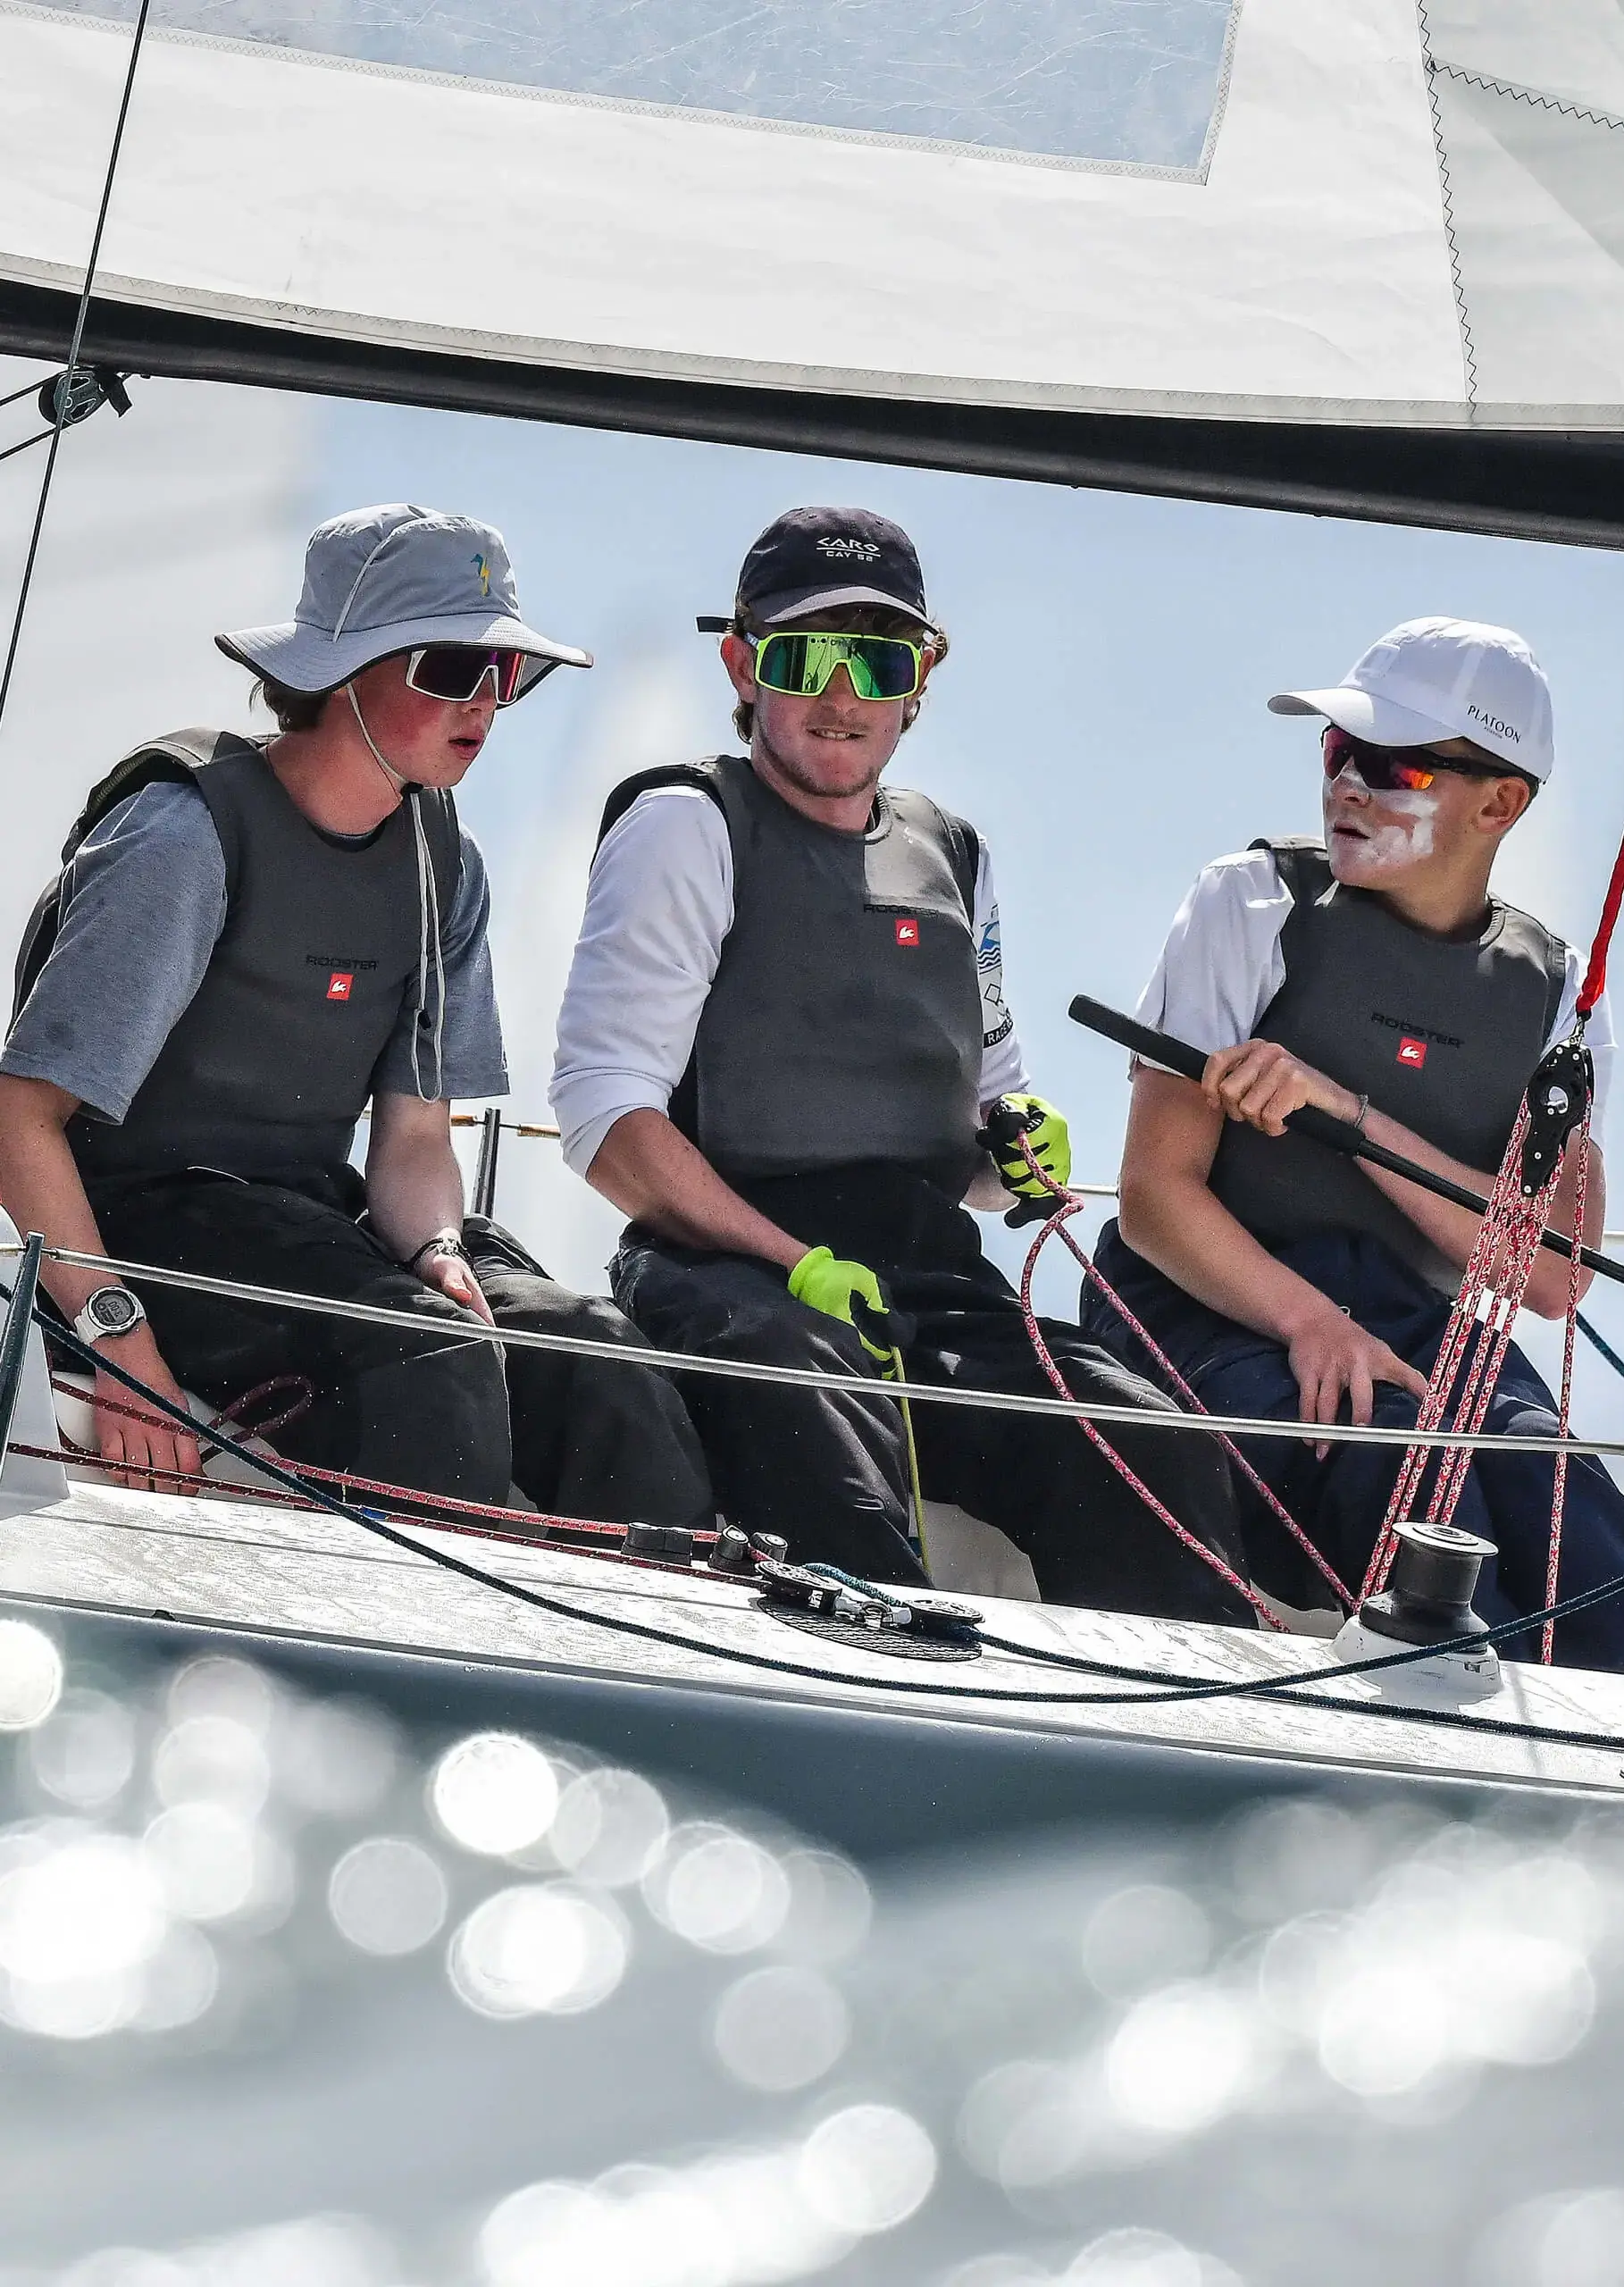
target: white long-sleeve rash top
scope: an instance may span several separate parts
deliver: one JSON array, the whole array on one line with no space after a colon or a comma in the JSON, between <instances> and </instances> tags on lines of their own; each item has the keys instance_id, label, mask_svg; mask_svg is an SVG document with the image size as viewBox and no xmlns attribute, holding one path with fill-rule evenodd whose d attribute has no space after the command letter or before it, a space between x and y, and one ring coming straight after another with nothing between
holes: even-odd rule
<instances>
[{"instance_id":1,"label":"white long-sleeve rash top","mask_svg":"<svg viewBox=\"0 0 1624 2287\"><path fill-rule=\"evenodd\" d=\"M601 843L591 867L584 916L559 1014L551 1097L568 1167L584 1176L615 1122L634 1109L665 1112L691 1056L697 1029L733 917L732 855L726 823L714 801L697 787L670 786L643 792ZM1003 996L999 917L989 853L980 838L973 923L984 1011L981 1103L1027 1085L1024 1059Z\"/></svg>"}]
</instances>

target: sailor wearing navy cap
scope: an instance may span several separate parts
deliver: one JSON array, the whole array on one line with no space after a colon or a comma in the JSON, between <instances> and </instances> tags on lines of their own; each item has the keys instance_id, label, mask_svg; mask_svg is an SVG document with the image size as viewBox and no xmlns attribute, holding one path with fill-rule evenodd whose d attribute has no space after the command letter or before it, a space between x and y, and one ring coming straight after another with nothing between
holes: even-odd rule
<instances>
[{"instance_id":1,"label":"sailor wearing navy cap","mask_svg":"<svg viewBox=\"0 0 1624 2287\"><path fill-rule=\"evenodd\" d=\"M1262 841L1207 866L1179 911L1138 1014L1210 1054L1201 1085L1139 1065L1121 1173L1119 1225L1107 1226L1098 1267L1216 1412L1318 1422L1413 1423L1479 1220L1377 1167L1329 1154L1282 1127L1290 1112L1314 1105L1481 1196L1490 1191L1534 1066L1572 1027L1581 976L1575 949L1490 892L1495 858L1551 772L1553 750L1550 689L1528 646L1511 630L1429 617L1400 624L1367 650L1336 686L1277 694L1274 713L1319 717L1323 839ZM1266 1440L1251 1457L1346 1582L1360 1581L1385 1513L1402 1449ZM1497 1544L1497 1577L1479 1588L1478 1609L1495 1621L1543 1607L1553 1470L1544 1456L1479 1454L1455 1521ZM1574 1459L1569 1472L1560 1593L1570 1595L1624 1571L1624 1499L1597 1460ZM1511 1346L1486 1428L1553 1436L1556 1404L1525 1355ZM1306 1562L1243 1494L1257 1578L1293 1603L1315 1601ZM1557 1628L1556 1658L1589 1665L1624 1665L1624 1611L1613 1601ZM1568 1265L1542 1252L1525 1300L1537 1315L1564 1314ZM1599 1135L1614 1056L1606 999L1589 1018ZM1137 1344L1096 1293L1084 1294L1084 1325L1132 1363ZM1603 1221L1604 1170L1593 1144L1584 1236L1595 1243ZM1577 1171L1571 1153L1556 1191L1552 1227L1572 1235Z\"/></svg>"},{"instance_id":2,"label":"sailor wearing navy cap","mask_svg":"<svg viewBox=\"0 0 1624 2287\"><path fill-rule=\"evenodd\" d=\"M749 551L731 618L700 624L719 633L744 754L640 774L609 798L561 1020L553 1093L569 1163L632 1218L613 1267L615 1298L660 1348L836 1372L877 1374L900 1352L909 1378L1015 1391L1043 1388L1015 1298L960 1205L978 1173L1003 1197L977 1135L997 1099L1012 1099L1039 1161L1061 1180L1070 1169L1064 1119L1030 1093L1003 987L989 855L974 827L881 778L949 646L928 609L917 552L899 526L866 510L808 507L778 517ZM933 1404L914 1410L923 1493L997 1524L1027 1553L1046 1597L1248 1624L1252 1614L1237 1591L1176 1541L1071 1423ZM908 1543L909 1480L898 1407L883 1398L697 1376L689 1394L724 1513L787 1537L791 1553L897 1581L921 1577ZM1239 1554L1233 1499L1221 1458L1202 1441L1120 1432L1124 1453L1189 1529L1229 1559ZM1077 1394L1150 1411L1162 1402L1070 1328L1047 1325L1047 1336ZM1006 1145L1000 1169L1009 1190L1042 1193L1041 1183Z\"/></svg>"}]
</instances>

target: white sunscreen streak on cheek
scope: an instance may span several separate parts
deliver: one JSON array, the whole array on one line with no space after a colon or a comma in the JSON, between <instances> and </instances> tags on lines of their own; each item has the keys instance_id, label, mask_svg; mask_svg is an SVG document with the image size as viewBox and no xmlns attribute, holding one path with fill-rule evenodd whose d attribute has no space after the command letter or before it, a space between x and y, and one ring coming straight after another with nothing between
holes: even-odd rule
<instances>
[{"instance_id":1,"label":"white sunscreen streak on cheek","mask_svg":"<svg viewBox=\"0 0 1624 2287\"><path fill-rule=\"evenodd\" d=\"M1377 864L1385 866L1427 856L1432 852L1438 798L1429 791L1409 792L1399 790L1380 797L1384 808L1402 813L1402 823L1385 824L1371 829L1369 849Z\"/></svg>"},{"instance_id":2,"label":"white sunscreen streak on cheek","mask_svg":"<svg viewBox=\"0 0 1624 2287\"><path fill-rule=\"evenodd\" d=\"M1434 827L1440 798L1434 792L1397 790L1375 794L1352 761L1342 775L1388 812L1400 812L1402 822L1365 825L1366 842L1360 854L1361 865L1375 870L1401 866L1431 854L1434 844Z\"/></svg>"}]
</instances>

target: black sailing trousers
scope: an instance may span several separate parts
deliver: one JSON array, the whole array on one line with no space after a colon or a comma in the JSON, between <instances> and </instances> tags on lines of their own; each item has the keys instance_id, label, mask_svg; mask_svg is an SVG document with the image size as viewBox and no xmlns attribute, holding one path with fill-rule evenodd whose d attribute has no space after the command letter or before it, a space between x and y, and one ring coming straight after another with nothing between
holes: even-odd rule
<instances>
[{"instance_id":1,"label":"black sailing trousers","mask_svg":"<svg viewBox=\"0 0 1624 2287\"><path fill-rule=\"evenodd\" d=\"M715 1512L702 1453L681 1398L667 1376L650 1369L456 1339L442 1330L465 1314L395 1261L355 1216L364 1196L352 1169L302 1172L284 1182L247 1181L205 1169L139 1179L108 1179L88 1185L105 1244L114 1256L402 1311L421 1324L421 1335L149 1286L141 1290L160 1349L179 1381L217 1406L279 1375L305 1375L315 1388L311 1410L272 1440L288 1457L455 1498L505 1503L513 1481L542 1511L607 1520L710 1525ZM550 1279L500 1227L470 1217L464 1236L498 1324L582 1336L615 1346L642 1346L640 1336L606 1299L577 1296Z\"/></svg>"},{"instance_id":2,"label":"black sailing trousers","mask_svg":"<svg viewBox=\"0 0 1624 2287\"><path fill-rule=\"evenodd\" d=\"M1030 1556L1041 1594L1049 1601L1245 1626L1255 1624L1248 1604L1166 1529L1073 1422L925 1403L912 1408L924 1494L994 1523ZM908 1541L908 1482L899 1409L892 1399L697 1375L682 1378L724 1513L751 1529L783 1534L792 1558L829 1562L892 1582L922 1579ZM889 1166L737 1185L783 1229L875 1268L917 1330L903 1351L909 1381L1052 1395L1030 1345L1012 1288L984 1255L973 1219L923 1178ZM759 1260L684 1250L632 1225L611 1269L615 1298L657 1348L878 1377L853 1328L790 1297L783 1273ZM1185 1435L1111 1428L1111 1442L1184 1525L1244 1576L1239 1524L1227 1465L1211 1440ZM1170 1403L1071 1326L1043 1320L1044 1334L1074 1395L1159 1413Z\"/></svg>"}]
</instances>

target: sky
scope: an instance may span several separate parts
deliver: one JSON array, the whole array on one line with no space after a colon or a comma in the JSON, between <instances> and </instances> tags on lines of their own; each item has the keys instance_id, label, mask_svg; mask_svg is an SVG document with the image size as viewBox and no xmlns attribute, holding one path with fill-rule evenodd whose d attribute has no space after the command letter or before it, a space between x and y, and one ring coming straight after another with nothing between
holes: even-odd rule
<instances>
[{"instance_id":1,"label":"sky","mask_svg":"<svg viewBox=\"0 0 1624 2287\"><path fill-rule=\"evenodd\" d=\"M554 1026L604 795L631 771L730 745L726 681L694 615L727 610L742 553L771 516L797 502L861 503L898 518L912 533L953 649L892 770L975 822L991 844L1002 909L1006 984L1035 1086L1070 1117L1079 1179L1114 1178L1127 1097L1123 1057L1067 1020L1074 992L1132 1007L1177 904L1201 864L1260 835L1318 829L1317 728L1267 714L1270 691L1335 680L1370 640L1403 617L1442 612L1515 626L1544 661L1555 693L1557 774L1505 850L1500 888L1586 944L1624 821L1618 726L1624 718L1624 562L1607 553L453 415L155 381L121 427L105 415L71 439L11 712L0 730L0 780L18 825L0 905L13 934L83 791L134 738L175 721L247 721L243 683L212 649L213 632L291 613L304 534L319 517L371 500L406 499L486 516L505 532L532 623L595 652L592 672L563 670L499 722L460 800L486 854L515 1117L545 1121ZM562 1168L553 1144L506 1141L498 1208L557 1276L599 1289L620 1219ZM32 497L26 456L0 472L0 579L14 576L20 507ZM1580 1381L1593 1424L1624 1418L1618 1380L1586 1359ZM1056 1266L1039 1288L1050 1309L1075 1307L1075 1278ZM1624 1348L1624 1308L1595 1291L1588 1311ZM984 1221L989 1245L1012 1268L1021 1244Z\"/></svg>"}]
</instances>

